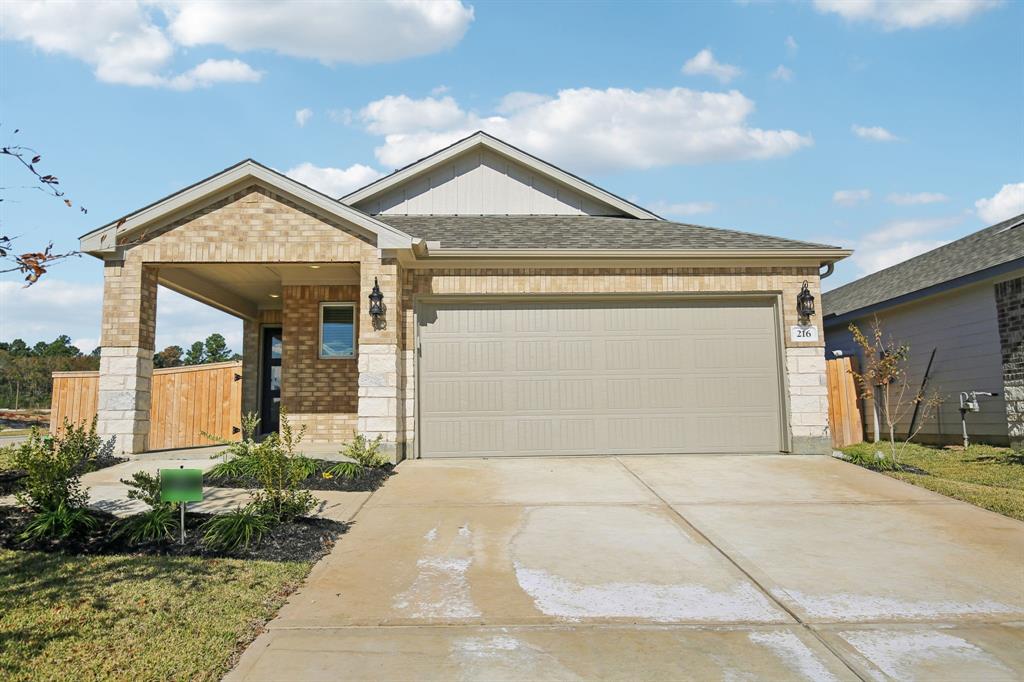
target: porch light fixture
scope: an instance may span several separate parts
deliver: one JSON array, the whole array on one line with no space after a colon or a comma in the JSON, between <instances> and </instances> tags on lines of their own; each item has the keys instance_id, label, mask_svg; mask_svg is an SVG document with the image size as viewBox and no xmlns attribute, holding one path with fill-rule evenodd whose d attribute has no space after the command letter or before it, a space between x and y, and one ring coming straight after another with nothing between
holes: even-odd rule
<instances>
[{"instance_id":1,"label":"porch light fixture","mask_svg":"<svg viewBox=\"0 0 1024 682\"><path fill-rule=\"evenodd\" d=\"M375 329L381 329L384 325L384 316L386 308L383 302L384 296L379 287L378 279L375 276L374 285L368 297L370 305L368 311L370 315Z\"/></svg>"},{"instance_id":2,"label":"porch light fixture","mask_svg":"<svg viewBox=\"0 0 1024 682\"><path fill-rule=\"evenodd\" d=\"M815 313L814 301L814 297L809 290L808 281L804 280L800 291L797 297L797 309L798 315L802 322L806 323Z\"/></svg>"}]
</instances>

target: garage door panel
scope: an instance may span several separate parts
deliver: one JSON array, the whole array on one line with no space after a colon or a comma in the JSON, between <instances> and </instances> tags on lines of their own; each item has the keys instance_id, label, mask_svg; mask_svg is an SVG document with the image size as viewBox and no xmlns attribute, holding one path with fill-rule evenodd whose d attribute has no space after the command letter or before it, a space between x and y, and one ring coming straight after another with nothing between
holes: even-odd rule
<instances>
[{"instance_id":1,"label":"garage door panel","mask_svg":"<svg viewBox=\"0 0 1024 682\"><path fill-rule=\"evenodd\" d=\"M674 301L550 303L524 300L516 303L457 303L422 306L418 316L420 338L418 424L421 456L491 456L557 454L778 451L781 443L778 335L773 306L763 303ZM468 333L473 328L500 331L483 339Z\"/></svg>"}]
</instances>

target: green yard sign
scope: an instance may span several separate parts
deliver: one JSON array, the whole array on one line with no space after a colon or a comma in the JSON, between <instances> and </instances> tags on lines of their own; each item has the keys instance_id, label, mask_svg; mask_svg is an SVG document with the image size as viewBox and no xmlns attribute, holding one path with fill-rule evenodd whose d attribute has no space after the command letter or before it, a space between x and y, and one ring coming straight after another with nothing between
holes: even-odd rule
<instances>
[{"instance_id":1,"label":"green yard sign","mask_svg":"<svg viewBox=\"0 0 1024 682\"><path fill-rule=\"evenodd\" d=\"M166 502L197 502L203 500L203 473L201 469L188 469L181 468L177 469L160 469L161 491L161 501Z\"/></svg>"}]
</instances>

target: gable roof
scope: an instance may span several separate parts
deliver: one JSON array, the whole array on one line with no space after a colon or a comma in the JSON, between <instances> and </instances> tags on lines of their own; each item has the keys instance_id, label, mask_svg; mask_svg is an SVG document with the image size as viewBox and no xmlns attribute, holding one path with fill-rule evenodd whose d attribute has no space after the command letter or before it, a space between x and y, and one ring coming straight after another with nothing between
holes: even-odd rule
<instances>
[{"instance_id":1,"label":"gable roof","mask_svg":"<svg viewBox=\"0 0 1024 682\"><path fill-rule=\"evenodd\" d=\"M138 233L155 222L179 216L216 197L241 189L250 184L261 184L350 224L366 235L377 237L377 248L411 248L415 240L407 234L364 213L339 202L328 196L251 159L246 159L222 171L90 232L80 237L80 248L84 252L99 256L116 251L118 239Z\"/></svg>"},{"instance_id":2,"label":"gable roof","mask_svg":"<svg viewBox=\"0 0 1024 682\"><path fill-rule=\"evenodd\" d=\"M1001 266L1024 266L1024 213L893 266L866 276L822 295L822 307L825 321L836 318L848 319L868 308L894 305L915 297L929 294L944 286L951 287L977 280L981 276L994 275Z\"/></svg>"},{"instance_id":3,"label":"gable roof","mask_svg":"<svg viewBox=\"0 0 1024 682\"><path fill-rule=\"evenodd\" d=\"M478 131L454 143L342 197L340 201L352 207L381 195L391 189L423 174L460 155L473 149L482 147L513 160L538 173L570 187L584 195L611 206L629 216L642 219L659 219L657 215L645 209L560 168L482 131Z\"/></svg>"},{"instance_id":4,"label":"gable roof","mask_svg":"<svg viewBox=\"0 0 1024 682\"><path fill-rule=\"evenodd\" d=\"M439 256L451 251L482 252L492 250L535 252L541 250L553 252L586 251L646 251L654 253L695 250L706 256L758 251L766 254L824 256L824 261L837 260L850 253L836 247L738 231L659 220L642 220L620 217L563 215L465 216L419 216L387 215L380 218L396 228L427 241L430 254Z\"/></svg>"}]
</instances>

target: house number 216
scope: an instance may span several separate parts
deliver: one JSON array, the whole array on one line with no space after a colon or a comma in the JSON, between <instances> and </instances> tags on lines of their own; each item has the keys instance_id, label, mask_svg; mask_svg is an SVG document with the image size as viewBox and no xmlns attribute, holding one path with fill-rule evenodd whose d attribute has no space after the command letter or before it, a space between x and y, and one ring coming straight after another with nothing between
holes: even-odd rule
<instances>
[{"instance_id":1,"label":"house number 216","mask_svg":"<svg viewBox=\"0 0 1024 682\"><path fill-rule=\"evenodd\" d=\"M791 341L812 342L818 340L818 331L816 326L811 326L795 325L791 327Z\"/></svg>"}]
</instances>

